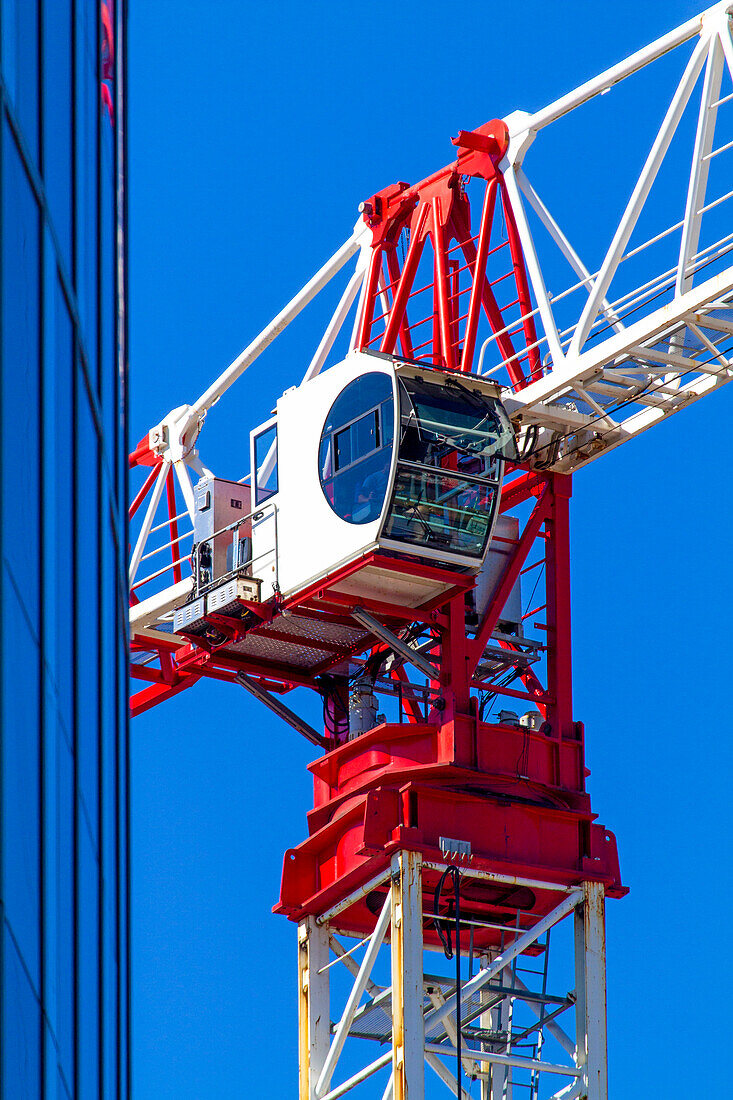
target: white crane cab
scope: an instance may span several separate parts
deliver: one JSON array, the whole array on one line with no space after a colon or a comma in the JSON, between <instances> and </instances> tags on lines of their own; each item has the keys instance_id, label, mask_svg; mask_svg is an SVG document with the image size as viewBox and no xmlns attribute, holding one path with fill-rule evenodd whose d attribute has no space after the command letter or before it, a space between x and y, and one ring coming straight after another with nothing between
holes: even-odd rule
<instances>
[{"instance_id":1,"label":"white crane cab","mask_svg":"<svg viewBox=\"0 0 733 1100\"><path fill-rule=\"evenodd\" d=\"M375 353L353 352L340 364L284 394L277 403L276 416L251 433L252 491L252 576L261 582L261 600L278 591L285 600L324 581L331 592L411 607L423 606L451 586L440 571L476 574L484 561L497 514L504 459L514 457L514 433L494 383L478 376L459 375Z\"/></svg>"}]
</instances>

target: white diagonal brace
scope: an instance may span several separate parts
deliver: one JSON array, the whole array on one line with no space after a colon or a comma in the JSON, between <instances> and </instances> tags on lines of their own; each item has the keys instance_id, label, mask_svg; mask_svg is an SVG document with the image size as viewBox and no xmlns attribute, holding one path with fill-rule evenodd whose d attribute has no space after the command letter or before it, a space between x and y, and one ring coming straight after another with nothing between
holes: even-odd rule
<instances>
[{"instance_id":1,"label":"white diagonal brace","mask_svg":"<svg viewBox=\"0 0 733 1100\"><path fill-rule=\"evenodd\" d=\"M373 966L390 922L392 902L391 895L388 893L353 986L340 1020L336 1028L331 1046L316 1086L316 1097L324 1097L351 1026L359 1002L364 992Z\"/></svg>"},{"instance_id":2,"label":"white diagonal brace","mask_svg":"<svg viewBox=\"0 0 733 1100\"><path fill-rule=\"evenodd\" d=\"M516 171L516 175L518 184L547 230L570 265L589 290L593 277L554 218L526 175L523 168L519 167ZM625 327L605 297L601 303L601 310L616 331L621 331Z\"/></svg>"},{"instance_id":3,"label":"white diagonal brace","mask_svg":"<svg viewBox=\"0 0 733 1100\"><path fill-rule=\"evenodd\" d=\"M584 1094L585 1087L583 1082L580 1078L564 1087L553 1095L549 1100L576 1100Z\"/></svg>"},{"instance_id":4,"label":"white diagonal brace","mask_svg":"<svg viewBox=\"0 0 733 1100\"><path fill-rule=\"evenodd\" d=\"M564 356L549 297L529 225L524 208L515 171L511 163L511 148L503 164L505 184L521 241L525 262L547 341L548 347L553 363L558 365L564 362Z\"/></svg>"},{"instance_id":5,"label":"white diagonal brace","mask_svg":"<svg viewBox=\"0 0 733 1100\"><path fill-rule=\"evenodd\" d=\"M543 918L538 923L508 946L488 967L483 968L470 980L461 987L461 1002L467 1000L486 985L517 956L521 954L547 930L568 915L583 899L583 891L575 890L554 909ZM456 994L452 994L441 1007L428 1013L425 1018L425 1027L426 1033L437 1024L442 1022L451 1014L455 1012L456 1004Z\"/></svg>"},{"instance_id":6,"label":"white diagonal brace","mask_svg":"<svg viewBox=\"0 0 733 1100\"><path fill-rule=\"evenodd\" d=\"M505 1055L471 1048L471 1055L477 1060L493 1064L529 1069L577 1078L581 1071L574 1066L565 1066L553 1063L545 1062L519 1055ZM430 1053L441 1054L447 1056L455 1056L455 1049L444 1044L432 1043L426 1043L425 1050Z\"/></svg>"},{"instance_id":7,"label":"white diagonal brace","mask_svg":"<svg viewBox=\"0 0 733 1100\"><path fill-rule=\"evenodd\" d=\"M521 126L510 131L512 138L524 132L540 130L644 67L685 42L700 34L703 16L696 15L685 23L631 55L623 61L607 69L539 111L523 117Z\"/></svg>"},{"instance_id":8,"label":"white diagonal brace","mask_svg":"<svg viewBox=\"0 0 733 1100\"><path fill-rule=\"evenodd\" d=\"M585 342L596 318L602 301L606 294L673 137L707 55L708 41L706 37L698 42L688 62L628 203L599 271L585 307L579 320L570 345L569 356L579 353Z\"/></svg>"},{"instance_id":9,"label":"white diagonal brace","mask_svg":"<svg viewBox=\"0 0 733 1100\"><path fill-rule=\"evenodd\" d=\"M695 319L698 324L733 336L733 322L710 316L701 312Z\"/></svg>"},{"instance_id":10,"label":"white diagonal brace","mask_svg":"<svg viewBox=\"0 0 733 1100\"><path fill-rule=\"evenodd\" d=\"M731 40L731 19L725 19L719 30L719 36L731 78L733 78L733 43Z\"/></svg>"},{"instance_id":11,"label":"white diagonal brace","mask_svg":"<svg viewBox=\"0 0 733 1100\"><path fill-rule=\"evenodd\" d=\"M382 1068L389 1064L392 1056L390 1051L389 1051L353 1075L343 1083L327 1093L321 1100L336 1100Z\"/></svg>"},{"instance_id":12,"label":"white diagonal brace","mask_svg":"<svg viewBox=\"0 0 733 1100\"><path fill-rule=\"evenodd\" d=\"M705 373L707 364L698 361L672 351L665 352L654 349L638 347L631 349L631 354L642 359L649 359L654 363L676 367L685 374L693 371Z\"/></svg>"},{"instance_id":13,"label":"white diagonal brace","mask_svg":"<svg viewBox=\"0 0 733 1100\"><path fill-rule=\"evenodd\" d=\"M437 1055L425 1052L425 1062L436 1074L452 1092L454 1096L458 1096L458 1087L455 1075L446 1067ZM469 1093L461 1086L460 1093L461 1100L471 1100Z\"/></svg>"},{"instance_id":14,"label":"white diagonal brace","mask_svg":"<svg viewBox=\"0 0 733 1100\"><path fill-rule=\"evenodd\" d=\"M276 316L199 398L191 407L188 420L195 422L202 413L211 408L261 353L291 322L360 248L364 233L370 232L361 218L348 240L316 273L301 290Z\"/></svg>"},{"instance_id":15,"label":"white diagonal brace","mask_svg":"<svg viewBox=\"0 0 733 1100\"><path fill-rule=\"evenodd\" d=\"M451 1015L443 1021L443 1025L448 1038L455 1048L457 1044L458 1033L455 1019ZM442 1006L445 1002L445 996L441 988L437 988L427 993L432 1005L437 1008ZM474 1072L473 1068L474 1060L471 1059L467 1049L464 1044L462 1053L466 1055L462 1059L463 1071L469 1076Z\"/></svg>"},{"instance_id":16,"label":"white diagonal brace","mask_svg":"<svg viewBox=\"0 0 733 1100\"><path fill-rule=\"evenodd\" d=\"M330 935L330 942L331 950L350 972L355 978L358 974L359 970L359 965L346 951L334 935ZM372 999L383 997L386 995L391 996L391 990L383 988L369 979L366 984L366 989Z\"/></svg>"},{"instance_id":17,"label":"white diagonal brace","mask_svg":"<svg viewBox=\"0 0 733 1100\"><path fill-rule=\"evenodd\" d=\"M164 459L161 465L146 512L144 521L137 540L131 559L129 569L129 582L131 586L136 575L153 522L171 463Z\"/></svg>"},{"instance_id":18,"label":"white diagonal brace","mask_svg":"<svg viewBox=\"0 0 733 1100\"><path fill-rule=\"evenodd\" d=\"M698 313L712 301L723 295L729 295L733 288L733 266L690 289L682 296L660 307L651 314L578 356L568 357L565 365L514 394L503 398L508 410L513 414L538 402L547 401L555 397L578 381L582 382L596 373L598 368L616 360L636 346L641 346L660 338L665 331L669 332L689 314ZM698 317L697 323L731 332L728 322Z\"/></svg>"},{"instance_id":19,"label":"white diagonal brace","mask_svg":"<svg viewBox=\"0 0 733 1100\"><path fill-rule=\"evenodd\" d=\"M687 326L689 330L695 334L718 362L727 369L730 369L732 365L731 360L723 354L719 348L712 342L698 326L690 321L688 321Z\"/></svg>"},{"instance_id":20,"label":"white diagonal brace","mask_svg":"<svg viewBox=\"0 0 733 1100\"><path fill-rule=\"evenodd\" d=\"M175 460L173 464L174 471L179 483L189 516L192 522L194 522L195 514L195 504L193 490L188 470L188 464L184 459Z\"/></svg>"},{"instance_id":21,"label":"white diagonal brace","mask_svg":"<svg viewBox=\"0 0 733 1100\"><path fill-rule=\"evenodd\" d=\"M613 429L619 426L603 407L595 400L591 394L578 384L576 384L575 391L579 397L593 408L599 420L607 425L607 427Z\"/></svg>"},{"instance_id":22,"label":"white diagonal brace","mask_svg":"<svg viewBox=\"0 0 733 1100\"><path fill-rule=\"evenodd\" d=\"M549 1020L542 1023L543 1028L556 1039L556 1040L571 1057L575 1057L576 1044L555 1020ZM524 1002L537 1018L542 1020L541 1010L531 999ZM526 993L530 990L517 974L513 974L514 982L517 989Z\"/></svg>"},{"instance_id":23,"label":"white diagonal brace","mask_svg":"<svg viewBox=\"0 0 733 1100\"><path fill-rule=\"evenodd\" d=\"M363 250L358 260L356 268L346 287L307 370L303 378L304 383L319 374L351 308L364 280L365 270L362 260Z\"/></svg>"},{"instance_id":24,"label":"white diagonal brace","mask_svg":"<svg viewBox=\"0 0 733 1100\"><path fill-rule=\"evenodd\" d=\"M699 114L683 226L675 290L677 296L688 289L692 282L692 272L688 273L688 265L697 252L699 241L701 221L700 209L704 204L710 165L709 155L712 150L717 116L717 106L713 106L719 98L722 74L723 54L719 37L715 35L710 41Z\"/></svg>"}]
</instances>

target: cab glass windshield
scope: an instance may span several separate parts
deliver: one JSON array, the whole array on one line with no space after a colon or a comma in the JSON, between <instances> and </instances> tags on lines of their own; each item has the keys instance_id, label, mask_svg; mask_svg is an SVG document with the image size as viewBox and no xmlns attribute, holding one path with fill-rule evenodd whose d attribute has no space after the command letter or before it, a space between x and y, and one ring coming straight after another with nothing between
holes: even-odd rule
<instances>
[{"instance_id":1,"label":"cab glass windshield","mask_svg":"<svg viewBox=\"0 0 733 1100\"><path fill-rule=\"evenodd\" d=\"M505 411L497 399L475 391L457 381L437 382L424 377L407 375L400 378L400 428L397 473L383 533L385 537L400 542L472 558L480 558L484 554L493 523L505 458L516 458L513 429Z\"/></svg>"}]
</instances>

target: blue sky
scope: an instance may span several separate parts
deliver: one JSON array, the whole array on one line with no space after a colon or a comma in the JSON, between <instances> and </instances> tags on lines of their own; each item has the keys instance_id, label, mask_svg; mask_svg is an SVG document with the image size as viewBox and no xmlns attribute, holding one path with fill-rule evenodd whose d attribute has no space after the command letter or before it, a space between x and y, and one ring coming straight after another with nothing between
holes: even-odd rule
<instances>
[{"instance_id":1,"label":"blue sky","mask_svg":"<svg viewBox=\"0 0 733 1100\"><path fill-rule=\"evenodd\" d=\"M196 398L350 233L359 200L396 179L417 180L452 159L451 134L519 108L535 110L694 14L698 6L676 0L663 3L447 4L243 3L130 0L130 113L131 443L173 407ZM731 711L728 684L733 527L725 474L733 391L726 388L580 472L575 479L572 519L575 711L586 724L593 807L616 834L629 897L608 907L609 1039L611 1095L625 1099L724 1094L730 1004L725 982L730 850ZM310 747L239 689L204 683L132 722L134 1083L136 1100L210 1098L297 1093L295 927L269 911L278 893L283 850L303 838L312 793L305 768ZM614 125L598 124L579 145L572 130L534 162L563 210L576 217L576 243L594 253L604 222L628 193L615 164L648 149L656 84L620 101ZM246 470L249 429L266 417L283 388L298 381L311 353L318 322L307 322L278 351L252 368L206 425L200 443L203 460L221 477L240 477ZM578 204L576 183L584 173L595 180L592 205Z\"/></svg>"}]
</instances>

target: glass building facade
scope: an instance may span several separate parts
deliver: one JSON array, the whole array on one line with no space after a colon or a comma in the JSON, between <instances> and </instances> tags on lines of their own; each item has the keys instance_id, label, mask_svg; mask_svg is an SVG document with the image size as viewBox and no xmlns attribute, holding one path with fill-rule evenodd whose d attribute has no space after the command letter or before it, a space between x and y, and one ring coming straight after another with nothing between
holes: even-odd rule
<instances>
[{"instance_id":1,"label":"glass building facade","mask_svg":"<svg viewBox=\"0 0 733 1100\"><path fill-rule=\"evenodd\" d=\"M124 1097L129 1094L128 835L128 751L125 557L126 539L124 172L124 13L121 0L0 0L0 610L0 900L2 915L0 950L0 1098L7 1100L42 1097Z\"/></svg>"}]
</instances>

